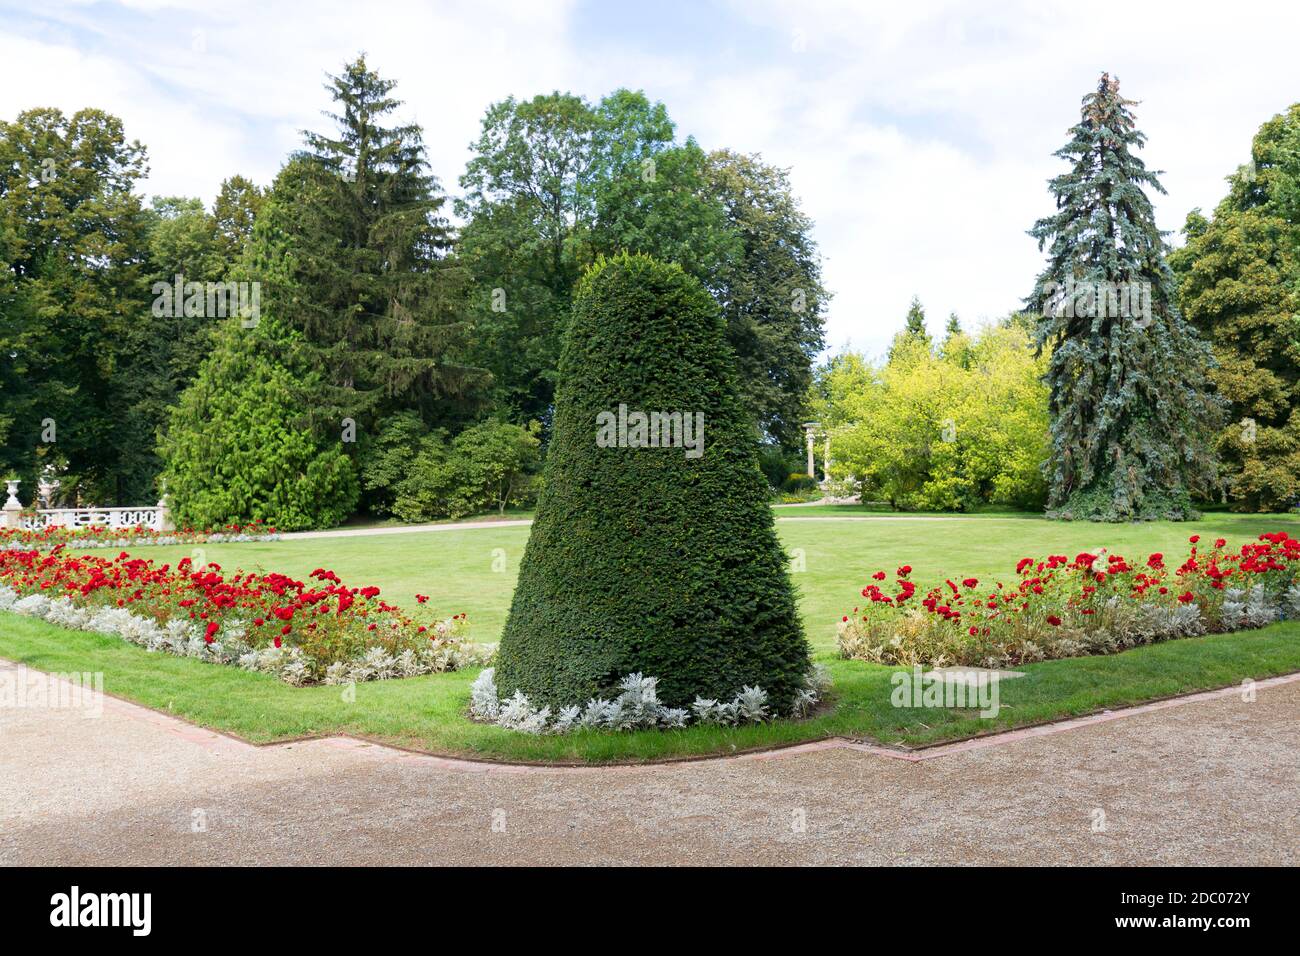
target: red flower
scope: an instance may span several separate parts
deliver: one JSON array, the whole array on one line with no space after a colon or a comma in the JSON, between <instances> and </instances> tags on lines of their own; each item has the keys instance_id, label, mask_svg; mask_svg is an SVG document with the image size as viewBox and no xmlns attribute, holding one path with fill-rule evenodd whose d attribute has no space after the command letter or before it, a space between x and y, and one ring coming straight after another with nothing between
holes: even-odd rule
<instances>
[{"instance_id":1,"label":"red flower","mask_svg":"<svg viewBox=\"0 0 1300 956\"><path fill-rule=\"evenodd\" d=\"M973 588L977 586L979 582L978 579L971 577L973 578L967 578L962 581L963 585L968 588Z\"/></svg>"},{"instance_id":2,"label":"red flower","mask_svg":"<svg viewBox=\"0 0 1300 956\"><path fill-rule=\"evenodd\" d=\"M207 625L205 632L205 642L209 644L213 643L215 635L219 629L219 624L214 621L210 621Z\"/></svg>"},{"instance_id":3,"label":"red flower","mask_svg":"<svg viewBox=\"0 0 1300 956\"><path fill-rule=\"evenodd\" d=\"M1189 537L1189 542L1193 544L1199 543L1200 537L1198 533Z\"/></svg>"},{"instance_id":4,"label":"red flower","mask_svg":"<svg viewBox=\"0 0 1300 956\"><path fill-rule=\"evenodd\" d=\"M282 647L282 638L278 635L274 637L274 646L278 649Z\"/></svg>"},{"instance_id":5,"label":"red flower","mask_svg":"<svg viewBox=\"0 0 1300 956\"><path fill-rule=\"evenodd\" d=\"M1185 604L1191 603L1194 600L1194 596L1191 591L1187 591L1178 596L1178 601Z\"/></svg>"},{"instance_id":6,"label":"red flower","mask_svg":"<svg viewBox=\"0 0 1300 956\"><path fill-rule=\"evenodd\" d=\"M416 599L418 603L423 604L427 602L429 598L425 595L417 594Z\"/></svg>"},{"instance_id":7,"label":"red flower","mask_svg":"<svg viewBox=\"0 0 1300 956\"><path fill-rule=\"evenodd\" d=\"M912 567L909 565L902 565L897 570L897 577L905 577L912 572Z\"/></svg>"},{"instance_id":8,"label":"red flower","mask_svg":"<svg viewBox=\"0 0 1300 956\"><path fill-rule=\"evenodd\" d=\"M885 579L886 575L884 571L879 571L872 575L873 580L881 581Z\"/></svg>"},{"instance_id":9,"label":"red flower","mask_svg":"<svg viewBox=\"0 0 1300 956\"><path fill-rule=\"evenodd\" d=\"M1049 615L1046 619L1048 624L1052 626L1060 626L1062 622L1058 616L1054 615Z\"/></svg>"}]
</instances>

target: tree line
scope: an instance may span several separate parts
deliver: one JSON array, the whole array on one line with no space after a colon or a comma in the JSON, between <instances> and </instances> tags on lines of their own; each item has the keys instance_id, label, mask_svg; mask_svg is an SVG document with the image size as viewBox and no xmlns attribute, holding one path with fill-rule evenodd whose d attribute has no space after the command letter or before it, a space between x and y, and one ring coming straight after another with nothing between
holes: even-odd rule
<instances>
[{"instance_id":1,"label":"tree line","mask_svg":"<svg viewBox=\"0 0 1300 956\"><path fill-rule=\"evenodd\" d=\"M801 422L812 413L832 432L836 475L897 506L963 510L990 504L1043 508L1056 517L1119 520L1190 517L1199 501L1264 512L1296 507L1300 486L1300 104L1264 123L1213 214L1190 213L1177 250L1156 227L1149 193L1163 188L1137 154L1146 141L1117 80L1103 73L1058 155L1068 168L1048 183L1056 208L1030 230L1048 259L1019 313L970 335L952 315L941 341L931 341L918 299L884 363L840 354L814 372L828 299L812 229L782 170L751 154L703 148L642 93L620 89L595 102L560 92L490 105L453 201L429 170L421 127L400 121L395 85L357 58L326 84L334 107L265 188L232 175L209 209L197 198L139 196L148 158L117 118L97 110L31 109L0 125L0 463L15 478L59 475L63 501L143 504L166 488L183 519L198 525L258 517L287 528L334 524L359 511L416 521L526 502L536 491L539 458L550 439L560 347L579 277L602 258L628 251L679 264L719 304L746 414L766 444L761 464L775 485L800 469Z\"/></svg>"},{"instance_id":2,"label":"tree line","mask_svg":"<svg viewBox=\"0 0 1300 956\"><path fill-rule=\"evenodd\" d=\"M559 92L489 106L454 204L428 166L422 128L400 121L395 86L359 57L326 84L334 107L264 189L237 175L225 181L211 210L194 198L139 196L148 163L144 146L126 139L120 119L97 110L31 109L0 125L0 468L28 481L47 471L61 476L61 497L99 504L147 502L164 487L188 522L259 517L290 527L334 523L359 510L413 519L509 504L527 495L537 454L549 435L559 351L577 278L600 257L631 250L680 264L712 294L723 312L748 415L768 442L794 446L823 331L826 296L811 223L792 195L786 171L738 151L707 151L678 133L665 108L639 92L620 89L596 102ZM255 315L241 299L229 315L211 316L211 283L256 284Z\"/></svg>"}]
</instances>

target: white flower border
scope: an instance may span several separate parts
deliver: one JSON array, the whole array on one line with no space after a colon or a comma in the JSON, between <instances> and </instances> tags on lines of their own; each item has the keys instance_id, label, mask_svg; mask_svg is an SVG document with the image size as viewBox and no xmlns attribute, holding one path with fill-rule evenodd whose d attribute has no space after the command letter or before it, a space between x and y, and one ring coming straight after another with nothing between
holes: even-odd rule
<instances>
[{"instance_id":1,"label":"white flower border","mask_svg":"<svg viewBox=\"0 0 1300 956\"><path fill-rule=\"evenodd\" d=\"M273 542L281 540L282 535L278 533L261 535L214 533L206 536L162 535L150 539L138 538L103 539L95 538L75 538L64 541L49 539L28 542L10 541L2 546L3 550L24 551L49 549L62 544L67 550L142 547L231 543Z\"/></svg>"},{"instance_id":2,"label":"white flower border","mask_svg":"<svg viewBox=\"0 0 1300 956\"><path fill-rule=\"evenodd\" d=\"M584 706L576 704L561 708L553 714L550 707L536 708L521 690L502 702L495 683L495 668L488 667L471 685L470 713L474 718L509 729L531 734L563 734L579 728L592 728L621 731L680 728L689 724L727 726L763 722L778 717L768 705L768 694L760 687L745 686L729 703L697 697L690 709L664 707L657 697L657 677L635 673L625 676L619 683L620 694L612 699L592 698ZM824 696L831 683L827 669L822 664L814 664L797 693L789 717L805 717Z\"/></svg>"},{"instance_id":3,"label":"white flower border","mask_svg":"<svg viewBox=\"0 0 1300 956\"><path fill-rule=\"evenodd\" d=\"M0 611L10 611L66 628L115 636L153 652L162 652L271 675L297 687L312 683L312 662L298 647L254 649L244 638L246 622L231 621L223 625L222 639L207 644L198 625L189 619L175 618L164 624L121 607L81 607L66 597L50 598L40 593L23 596L7 585L0 585ZM340 685L437 673L485 663L490 654L483 647L467 642L455 645L434 646L391 655L379 647L373 647L360 657L327 665L321 684ZM433 629L440 638L451 631L451 621L438 622Z\"/></svg>"}]
</instances>

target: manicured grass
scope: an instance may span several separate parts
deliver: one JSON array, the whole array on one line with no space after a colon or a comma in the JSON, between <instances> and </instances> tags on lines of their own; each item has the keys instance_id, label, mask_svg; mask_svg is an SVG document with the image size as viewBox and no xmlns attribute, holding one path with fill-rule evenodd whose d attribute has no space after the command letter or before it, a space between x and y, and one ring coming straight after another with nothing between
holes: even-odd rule
<instances>
[{"instance_id":1,"label":"manicured grass","mask_svg":"<svg viewBox=\"0 0 1300 956\"><path fill-rule=\"evenodd\" d=\"M0 614L0 655L48 672L103 671L106 691L260 743L311 734L352 733L437 752L513 760L610 762L717 753L839 735L918 745L1108 708L1300 670L1300 621L1256 631L1176 641L1110 656L1047 662L1021 667L1029 676L1001 684L1001 715L987 721L972 711L891 707L891 668L837 659L834 654L835 625L873 570L910 563L919 586L947 576L1011 577L1021 555L1071 553L1101 546L1132 555L1158 550L1181 556L1189 533L1227 537L1235 544L1269 529L1300 530L1295 516L1247 517L1216 513L1195 524L1100 525L1050 523L1038 518L998 516L936 519L884 516L863 520L779 520L777 529L794 559L804 618L819 659L832 669L836 696L833 710L811 720L732 729L706 728L624 734L585 731L563 737L536 738L472 723L462 716L475 671L357 685L353 702L336 687L293 688L269 677L143 651L114 638L73 632L9 614ZM503 623L528 528L469 528L455 531L205 546L203 557L229 568L261 566L300 575L325 565L353 584L379 584L394 602L410 603L415 593L426 593L441 611L469 611L473 637L495 641ZM191 548L140 548L138 553L174 561Z\"/></svg>"},{"instance_id":2,"label":"manicured grass","mask_svg":"<svg viewBox=\"0 0 1300 956\"><path fill-rule=\"evenodd\" d=\"M818 516L812 508L777 510L779 535L789 554L807 633L816 651L834 651L836 623L860 601L860 592L873 571L909 564L922 591L947 577L1013 580L1018 558L1104 547L1132 556L1156 551L1185 556L1188 536L1197 532L1209 540L1222 535L1237 545L1266 531L1287 529L1300 534L1300 516L1209 515L1200 522L1121 525L1052 522L1026 515L920 517L888 515ZM494 643L502 631L529 527L469 527L444 531L239 544L133 548L133 554L172 562L192 553L227 568L277 570L303 577L322 565L333 570L350 586L379 585L384 597L400 605L413 606L415 593L430 595L429 606L447 614L468 612L471 638Z\"/></svg>"},{"instance_id":3,"label":"manicured grass","mask_svg":"<svg viewBox=\"0 0 1300 956\"><path fill-rule=\"evenodd\" d=\"M0 614L0 655L46 672L103 671L106 692L260 743L307 735L349 733L428 751L504 760L583 762L638 761L730 752L838 735L911 745L921 745L1209 688L1300 670L1300 622L1290 622L1259 631L1175 641L1110 656L1047 662L1022 667L1028 676L1001 684L999 717L982 720L975 710L895 708L890 703L892 668L824 657L835 679L834 710L811 720L732 728L693 727L680 730L627 733L584 731L558 737L534 737L471 722L463 716L474 671L359 684L350 702L339 687L293 688L273 678L161 654L149 654L115 638L71 631L10 614Z\"/></svg>"}]
</instances>

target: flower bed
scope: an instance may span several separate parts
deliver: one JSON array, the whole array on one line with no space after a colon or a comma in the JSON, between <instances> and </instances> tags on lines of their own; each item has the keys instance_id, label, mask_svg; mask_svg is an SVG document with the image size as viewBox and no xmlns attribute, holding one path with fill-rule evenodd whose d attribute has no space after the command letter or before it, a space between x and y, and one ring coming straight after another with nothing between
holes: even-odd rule
<instances>
[{"instance_id":1,"label":"flower bed","mask_svg":"<svg viewBox=\"0 0 1300 956\"><path fill-rule=\"evenodd\" d=\"M843 657L894 665L956 665L1000 667L1039 660L1116 652L1125 648L1174 638L1260 627L1284 618L1300 618L1300 543L1284 532L1275 532L1231 552L1223 538L1201 551L1198 536L1192 536L1189 557L1173 568L1159 552L1136 562L1105 552L1020 560L1015 583L983 585L975 578L949 579L919 598L908 566L897 568L888 594L882 570L861 593L869 601L841 619L838 644Z\"/></svg>"},{"instance_id":2,"label":"flower bed","mask_svg":"<svg viewBox=\"0 0 1300 956\"><path fill-rule=\"evenodd\" d=\"M464 615L424 622L379 598L379 587L347 588L331 570L315 569L307 583L279 573L255 574L238 571L227 577L216 563L197 569L187 557L174 567L121 553L115 559L69 554L61 544L51 552L0 550L0 610L11 610L71 628L114 634L153 651L162 651L273 674L293 684L354 682L439 672L486 661L486 653L463 637Z\"/></svg>"},{"instance_id":3,"label":"flower bed","mask_svg":"<svg viewBox=\"0 0 1300 956\"><path fill-rule=\"evenodd\" d=\"M281 537L276 528L257 521L245 525L231 524L218 529L161 531L141 525L128 528L113 528L103 525L91 525L75 528L52 524L41 529L0 529L0 549L15 550L52 548L58 545L75 545L78 549L91 548L128 548L133 546L276 541Z\"/></svg>"}]
</instances>

